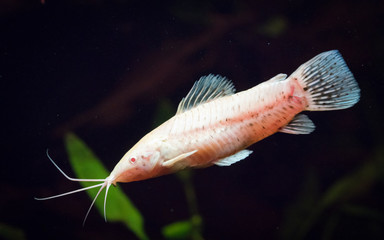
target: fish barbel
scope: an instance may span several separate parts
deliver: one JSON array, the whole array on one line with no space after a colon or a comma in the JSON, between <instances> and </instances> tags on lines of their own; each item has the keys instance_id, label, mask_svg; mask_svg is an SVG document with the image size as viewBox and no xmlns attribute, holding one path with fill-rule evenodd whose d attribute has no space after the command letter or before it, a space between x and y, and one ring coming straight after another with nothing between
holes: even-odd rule
<instances>
[{"instance_id":1,"label":"fish barbel","mask_svg":"<svg viewBox=\"0 0 384 240\"><path fill-rule=\"evenodd\" d=\"M287 74L279 74L271 79L245 91L235 93L235 89L231 81L221 76L212 74L199 78L185 98L180 102L176 115L146 135L129 150L117 164L106 179L75 179L69 177L49 158L65 177L72 181L98 181L103 182L93 186L46 198L38 198L38 200L45 200L66 195L96 187L100 188L87 213L85 219L100 192L106 187L106 193L104 203L104 216L107 193L110 186L120 182L129 182L147 179L178 171L188 167L199 168L215 165L222 166L228 166L245 158L252 153L247 147L277 132L282 132L292 134L310 134L315 128L315 124L301 111L318 111L335 110L349 108L359 101L360 91L358 85L338 50L333 50L320 54L303 64L287 78Z\"/></svg>"}]
</instances>

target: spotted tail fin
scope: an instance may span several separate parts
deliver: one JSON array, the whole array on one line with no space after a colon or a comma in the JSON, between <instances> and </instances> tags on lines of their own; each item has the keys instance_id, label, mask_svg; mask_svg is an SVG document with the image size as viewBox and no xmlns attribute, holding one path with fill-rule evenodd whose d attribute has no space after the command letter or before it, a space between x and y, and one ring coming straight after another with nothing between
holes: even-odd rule
<instances>
[{"instance_id":1,"label":"spotted tail fin","mask_svg":"<svg viewBox=\"0 0 384 240\"><path fill-rule=\"evenodd\" d=\"M360 90L357 83L338 50L332 50L320 54L300 66L289 78L297 78L306 93L306 96L308 100L308 106L305 110L316 111L335 110L349 108L358 102L360 97Z\"/></svg>"}]
</instances>

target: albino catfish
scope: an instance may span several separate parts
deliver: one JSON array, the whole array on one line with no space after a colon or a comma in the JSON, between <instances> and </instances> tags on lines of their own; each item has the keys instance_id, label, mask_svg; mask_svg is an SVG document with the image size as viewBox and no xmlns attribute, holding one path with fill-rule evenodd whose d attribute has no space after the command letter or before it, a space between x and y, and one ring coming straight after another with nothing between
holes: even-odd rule
<instances>
[{"instance_id":1,"label":"albino catfish","mask_svg":"<svg viewBox=\"0 0 384 240\"><path fill-rule=\"evenodd\" d=\"M106 188L104 203L104 216L106 220L105 206L109 187L119 182L129 182L147 179L175 172L189 167L202 168L214 165L223 166L229 166L249 156L252 152L247 147L277 132L282 132L292 134L308 134L315 130L313 122L301 111L323 111L349 108L359 101L360 91L357 83L337 49L319 54L301 66L287 78L287 74L279 74L271 79L247 90L237 93L231 81L219 75L210 75L201 77L193 86L189 93L179 104L176 115L146 135L124 155L114 168L108 177L104 179L77 179L68 177L54 162L48 155L51 161L65 177L72 181L101 181L99 184L54 196L43 198L35 198L39 200L46 200L93 188L101 187L93 201L85 217L85 221L96 199L102 190Z\"/></svg>"}]
</instances>

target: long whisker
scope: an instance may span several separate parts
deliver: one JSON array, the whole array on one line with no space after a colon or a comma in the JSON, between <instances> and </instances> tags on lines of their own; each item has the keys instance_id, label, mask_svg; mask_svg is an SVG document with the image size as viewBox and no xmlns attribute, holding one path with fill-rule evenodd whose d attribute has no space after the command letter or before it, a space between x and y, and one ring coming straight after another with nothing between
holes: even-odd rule
<instances>
[{"instance_id":1,"label":"long whisker","mask_svg":"<svg viewBox=\"0 0 384 240\"><path fill-rule=\"evenodd\" d=\"M38 200L47 200L60 197L68 195L79 192L88 190L89 189L95 188L103 185L105 183L102 183L98 184L91 186L83 188L68 192L52 196L43 198L36 198L36 197L33 199Z\"/></svg>"},{"instance_id":2,"label":"long whisker","mask_svg":"<svg viewBox=\"0 0 384 240\"><path fill-rule=\"evenodd\" d=\"M71 181L76 181L93 182L103 182L106 180L104 179L84 179L72 178L70 177L66 174L65 174L63 170L58 167L58 166L53 160L50 156L49 154L49 150L47 148L46 153L46 154L49 159L53 164L67 179Z\"/></svg>"},{"instance_id":3,"label":"long whisker","mask_svg":"<svg viewBox=\"0 0 384 240\"><path fill-rule=\"evenodd\" d=\"M104 188L106 188L106 190L104 202L104 217L105 221L107 221L106 214L106 203L108 191L112 183L111 177L109 177L105 179L81 179L69 177L53 160L50 156L49 154L49 150L47 148L46 153L46 154L48 158L52 163L61 173L66 178L71 181L84 182L103 182L98 184L91 186L79 189L64 193L48 197L42 198L33 198L36 200L47 200L64 196L84 191L95 188L100 187L89 208L87 212L83 221L83 226L84 226L88 216L98 197Z\"/></svg>"},{"instance_id":4,"label":"long whisker","mask_svg":"<svg viewBox=\"0 0 384 240\"><path fill-rule=\"evenodd\" d=\"M83 225L84 227L87 218L93 206L96 201L96 200L101 192L105 187L106 186L105 183L101 183L103 184L98 184L99 186L101 185L101 187L97 194L96 195L89 208L83 221Z\"/></svg>"},{"instance_id":5,"label":"long whisker","mask_svg":"<svg viewBox=\"0 0 384 240\"><path fill-rule=\"evenodd\" d=\"M104 216L105 222L107 222L106 211L106 206L108 191L111 185L111 183L108 183L108 186L107 184L106 189L104 203Z\"/></svg>"}]
</instances>

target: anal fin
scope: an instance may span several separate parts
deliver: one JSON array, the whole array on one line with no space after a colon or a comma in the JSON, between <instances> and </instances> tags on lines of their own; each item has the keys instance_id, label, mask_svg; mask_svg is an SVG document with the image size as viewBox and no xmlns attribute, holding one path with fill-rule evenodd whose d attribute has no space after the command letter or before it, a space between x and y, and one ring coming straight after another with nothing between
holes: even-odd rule
<instances>
[{"instance_id":1,"label":"anal fin","mask_svg":"<svg viewBox=\"0 0 384 240\"><path fill-rule=\"evenodd\" d=\"M291 122L279 130L281 132L291 134L309 134L315 130L315 126L314 124L306 115L302 114L299 114L295 116Z\"/></svg>"},{"instance_id":2,"label":"anal fin","mask_svg":"<svg viewBox=\"0 0 384 240\"><path fill-rule=\"evenodd\" d=\"M220 166L229 166L232 164L242 160L249 156L252 152L253 151L249 150L245 149L246 150L242 150L232 155L222 159L220 159L216 162L213 164Z\"/></svg>"},{"instance_id":3,"label":"anal fin","mask_svg":"<svg viewBox=\"0 0 384 240\"><path fill-rule=\"evenodd\" d=\"M197 152L197 150L196 150L182 154L179 155L174 158L173 158L162 163L162 166L167 167L171 167L175 165L176 163L180 162L186 158Z\"/></svg>"}]
</instances>

